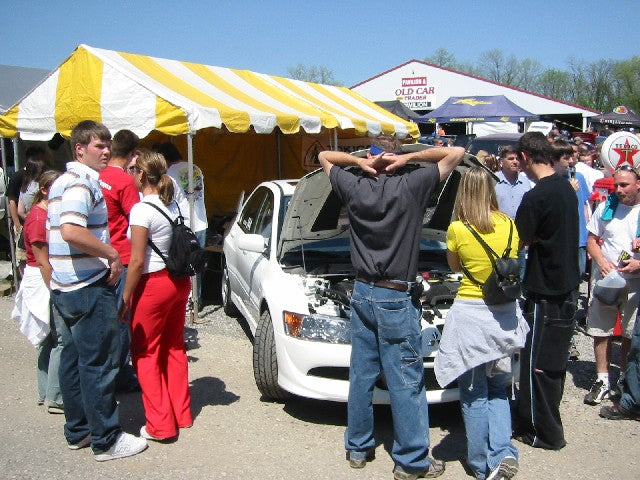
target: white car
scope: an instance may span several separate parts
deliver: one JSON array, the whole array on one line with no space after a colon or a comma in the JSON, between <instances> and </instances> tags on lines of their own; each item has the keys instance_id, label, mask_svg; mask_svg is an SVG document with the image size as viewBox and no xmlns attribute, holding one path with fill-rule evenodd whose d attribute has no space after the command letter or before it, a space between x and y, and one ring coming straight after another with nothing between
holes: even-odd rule
<instances>
[{"instance_id":1,"label":"white car","mask_svg":"<svg viewBox=\"0 0 640 480\"><path fill-rule=\"evenodd\" d=\"M349 303L355 275L351 262L348 217L332 190L327 175L320 169L296 181L271 181L260 184L241 207L224 241L223 254L222 299L224 310L229 314L242 313L254 335L253 358L254 377L258 388L265 398L283 399L292 394L315 399L346 402L349 388L350 336ZM454 198L463 170L476 159L468 157L433 194L425 217L419 264L420 273L424 280L422 335L427 398L431 404L458 400L457 386L440 389L435 379L433 364L446 314L459 286L460 275L451 273L446 262L445 234L452 215ZM374 389L374 403L390 403L383 374Z\"/></svg>"}]
</instances>

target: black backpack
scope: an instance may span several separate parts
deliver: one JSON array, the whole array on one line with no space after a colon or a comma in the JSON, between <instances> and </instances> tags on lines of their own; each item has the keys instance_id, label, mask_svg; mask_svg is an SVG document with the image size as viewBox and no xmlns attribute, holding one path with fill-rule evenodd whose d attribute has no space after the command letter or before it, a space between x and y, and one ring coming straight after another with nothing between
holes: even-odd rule
<instances>
[{"instance_id":1,"label":"black backpack","mask_svg":"<svg viewBox=\"0 0 640 480\"><path fill-rule=\"evenodd\" d=\"M520 298L522 292L519 274L519 265L516 258L510 258L512 237L514 225L512 220L510 220L510 231L507 246L502 256L499 256L481 237L468 223L464 224L469 230L484 249L490 259L493 269L484 283L478 282L465 267L461 265L464 273L470 280L481 288L483 295L486 304L490 305L501 304L511 302Z\"/></svg>"},{"instance_id":2,"label":"black backpack","mask_svg":"<svg viewBox=\"0 0 640 480\"><path fill-rule=\"evenodd\" d=\"M174 222L162 209L150 202L142 202L150 205L158 211L170 222L172 229L172 238L167 257L165 257L154 243L148 237L148 244L163 260L170 275L175 277L192 276L203 271L206 266L207 255L205 250L200 246L196 236L188 226L184 224L184 219L178 206L179 215Z\"/></svg>"}]
</instances>

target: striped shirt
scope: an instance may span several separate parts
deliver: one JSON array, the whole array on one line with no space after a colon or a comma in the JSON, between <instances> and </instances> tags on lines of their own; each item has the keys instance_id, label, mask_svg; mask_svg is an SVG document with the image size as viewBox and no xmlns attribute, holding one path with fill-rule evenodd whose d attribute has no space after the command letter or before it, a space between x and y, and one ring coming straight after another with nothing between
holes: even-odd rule
<instances>
[{"instance_id":1,"label":"striped shirt","mask_svg":"<svg viewBox=\"0 0 640 480\"><path fill-rule=\"evenodd\" d=\"M60 226L64 224L73 224L86 228L104 243L109 243L109 238L107 208L98 179L98 172L79 162L68 162L67 171L56 180L51 187L49 195L47 228L49 240L49 258L52 268L51 289L63 291L73 291L94 283L108 272L108 260L92 256L74 247L62 238Z\"/></svg>"}]
</instances>

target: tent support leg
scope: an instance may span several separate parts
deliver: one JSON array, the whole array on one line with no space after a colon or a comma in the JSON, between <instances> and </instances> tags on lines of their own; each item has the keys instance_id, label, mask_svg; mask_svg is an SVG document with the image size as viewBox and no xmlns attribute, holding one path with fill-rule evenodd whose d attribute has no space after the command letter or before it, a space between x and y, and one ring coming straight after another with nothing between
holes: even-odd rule
<instances>
[{"instance_id":1,"label":"tent support leg","mask_svg":"<svg viewBox=\"0 0 640 480\"><path fill-rule=\"evenodd\" d=\"M193 230L194 224L194 189L193 166L193 134L189 133L187 137L188 175L188 190L187 195L189 202L189 213L190 223L189 227ZM199 310L198 286L198 276L193 276L192 278L191 299L189 303L189 325L193 325L195 322L195 316Z\"/></svg>"},{"instance_id":2,"label":"tent support leg","mask_svg":"<svg viewBox=\"0 0 640 480\"><path fill-rule=\"evenodd\" d=\"M15 237L8 205L8 199L3 195L1 199L4 204L6 218L8 239L9 240L13 279L12 280L13 290L17 292L18 271L17 267L15 245L16 239ZM8 181L6 151L4 137L0 136L2 168L3 170L3 176L2 180L5 186L5 194Z\"/></svg>"}]
</instances>

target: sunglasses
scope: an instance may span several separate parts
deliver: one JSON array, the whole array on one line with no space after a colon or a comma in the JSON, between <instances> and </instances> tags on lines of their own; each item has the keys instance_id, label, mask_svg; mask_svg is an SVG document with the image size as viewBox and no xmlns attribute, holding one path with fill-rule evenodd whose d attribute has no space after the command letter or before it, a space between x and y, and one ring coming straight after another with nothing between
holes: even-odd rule
<instances>
[{"instance_id":1,"label":"sunglasses","mask_svg":"<svg viewBox=\"0 0 640 480\"><path fill-rule=\"evenodd\" d=\"M136 166L129 166L127 170L128 170L129 173L133 173L139 172L143 171Z\"/></svg>"},{"instance_id":2,"label":"sunglasses","mask_svg":"<svg viewBox=\"0 0 640 480\"><path fill-rule=\"evenodd\" d=\"M632 166L628 164L623 164L617 167L616 166L615 172L623 171L632 172L638 177L640 178L640 174L637 169Z\"/></svg>"}]
</instances>

